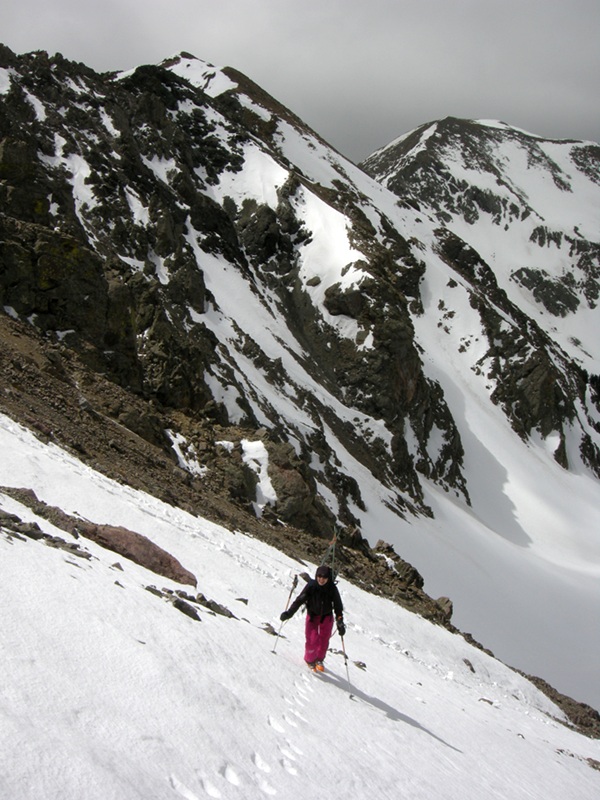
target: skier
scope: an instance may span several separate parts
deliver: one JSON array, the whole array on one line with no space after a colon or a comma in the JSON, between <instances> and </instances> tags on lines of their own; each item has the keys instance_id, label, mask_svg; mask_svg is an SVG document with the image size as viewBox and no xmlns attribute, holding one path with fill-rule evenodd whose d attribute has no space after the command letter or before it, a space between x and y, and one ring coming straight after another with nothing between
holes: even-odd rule
<instances>
[{"instance_id":1,"label":"skier","mask_svg":"<svg viewBox=\"0 0 600 800\"><path fill-rule=\"evenodd\" d=\"M307 615L305 625L305 661L310 668L316 671L324 671L323 662L327 652L335 615L338 633L343 637L346 631L343 619L343 604L338 590L333 580L332 572L330 566L321 566L316 569L315 579L309 581L289 608L280 615L280 621L289 620L302 605L306 605Z\"/></svg>"}]
</instances>

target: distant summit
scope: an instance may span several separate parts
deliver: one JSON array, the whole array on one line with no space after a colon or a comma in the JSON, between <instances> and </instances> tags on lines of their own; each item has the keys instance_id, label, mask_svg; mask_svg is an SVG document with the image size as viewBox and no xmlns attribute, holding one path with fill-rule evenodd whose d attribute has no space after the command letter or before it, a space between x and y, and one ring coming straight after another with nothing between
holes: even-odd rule
<instances>
[{"instance_id":1,"label":"distant summit","mask_svg":"<svg viewBox=\"0 0 600 800\"><path fill-rule=\"evenodd\" d=\"M360 166L405 201L412 200L469 245L490 265L501 288L516 305L539 322L570 356L593 371L600 360L600 333L596 309L600 292L598 265L600 261L600 145L572 140L548 140L496 121L449 118L420 127L373 154ZM557 319L568 317L569 325L557 325Z\"/></svg>"}]
</instances>

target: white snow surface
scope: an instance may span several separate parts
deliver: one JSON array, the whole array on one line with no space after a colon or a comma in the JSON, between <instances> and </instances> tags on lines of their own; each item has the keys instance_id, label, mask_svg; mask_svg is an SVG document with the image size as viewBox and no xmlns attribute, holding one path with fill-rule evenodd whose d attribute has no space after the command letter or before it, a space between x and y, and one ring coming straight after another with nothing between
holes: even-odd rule
<instances>
[{"instance_id":1,"label":"white snow surface","mask_svg":"<svg viewBox=\"0 0 600 800\"><path fill-rule=\"evenodd\" d=\"M253 143L247 143L244 148L244 165L241 172L223 172L218 186L211 189L216 199L222 202L225 197L230 197L240 206L247 200L254 200L260 204L266 204L275 209L278 204L277 191L288 178L288 172L275 162L274 159Z\"/></svg>"},{"instance_id":2,"label":"white snow surface","mask_svg":"<svg viewBox=\"0 0 600 800\"><path fill-rule=\"evenodd\" d=\"M86 181L92 173L90 166L80 154L74 153L65 156L63 152L66 141L60 134L55 134L55 156L47 156L39 153L39 160L54 167L63 167L71 176L69 180L73 188L73 195L78 217L85 228L86 212L96 206L98 202L91 187Z\"/></svg>"},{"instance_id":3,"label":"white snow surface","mask_svg":"<svg viewBox=\"0 0 600 800\"><path fill-rule=\"evenodd\" d=\"M600 791L600 775L590 760L600 761L600 744L561 725L562 713L527 680L457 636L339 579L348 630L344 642L347 664L335 635L322 677L311 674L303 664L303 622L300 614L282 626L278 618L289 597L294 574L315 564L302 565L241 531L234 533L105 478L55 446L44 444L6 417L0 417L1 485L32 487L40 499L94 522L122 525L143 534L171 553L197 576L198 587L176 585L84 539L77 541L92 556L88 561L34 540L0 536L0 570L3 592L3 622L0 628L0 662L2 666L0 746L0 797L12 800L173 800L292 798L447 800L596 800ZM179 612L171 603L145 590L149 586L201 593L232 610L236 618L213 615L199 605L200 623ZM0 508L37 524L47 533L70 538L8 496L0 493ZM283 634L279 640L264 629L269 623Z\"/></svg>"},{"instance_id":4,"label":"white snow surface","mask_svg":"<svg viewBox=\"0 0 600 800\"><path fill-rule=\"evenodd\" d=\"M189 57L178 55L175 62L169 65L169 69L174 73L184 78L193 85L200 88L211 97L215 97L224 92L238 86L224 74L221 69L196 57Z\"/></svg>"},{"instance_id":5,"label":"white snow surface","mask_svg":"<svg viewBox=\"0 0 600 800\"><path fill-rule=\"evenodd\" d=\"M277 497L268 473L268 463L269 459L267 449L262 441L251 441L245 439L241 441L242 455L243 462L249 466L257 475L257 495L255 503L255 510L258 517L260 517L266 505L276 503Z\"/></svg>"},{"instance_id":6,"label":"white snow surface","mask_svg":"<svg viewBox=\"0 0 600 800\"><path fill-rule=\"evenodd\" d=\"M11 79L11 75L12 71L8 68L0 67L0 94L7 94L11 89L12 83Z\"/></svg>"}]
</instances>

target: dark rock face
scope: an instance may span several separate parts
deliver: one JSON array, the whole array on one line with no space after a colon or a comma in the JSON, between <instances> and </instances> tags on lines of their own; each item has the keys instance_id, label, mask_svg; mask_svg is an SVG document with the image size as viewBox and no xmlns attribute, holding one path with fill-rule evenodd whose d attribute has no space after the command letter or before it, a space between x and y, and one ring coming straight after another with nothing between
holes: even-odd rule
<instances>
[{"instance_id":1,"label":"dark rock face","mask_svg":"<svg viewBox=\"0 0 600 800\"><path fill-rule=\"evenodd\" d=\"M68 345L77 349L94 369L106 371L120 384L178 407L202 408L211 397L201 378L215 346L207 332L177 333L175 322L183 322L185 306L203 311L206 290L201 276L181 241L187 217L178 210L177 197L190 193L190 170L204 168L213 175L228 162L228 156L210 136L210 128L199 111L179 127L168 115L190 90L168 72L143 67L137 76L116 83L62 60L38 54L25 58L24 81L4 98L6 111L4 137L0 145L0 172L3 192L1 301L22 317L33 318L42 332L63 331ZM180 190L176 193L157 180L145 160L162 154L167 145L176 152L185 147L184 158L194 159L179 177ZM212 235L229 220L214 204L202 208L196 195L191 223L199 221ZM23 93L30 91L44 98L44 112L32 120L33 110ZM136 217L141 197L151 196L147 214L153 224L145 229ZM173 280L163 289L153 260L160 259L173 273ZM103 115L114 120L106 129ZM54 135L61 139L57 150Z\"/></svg>"},{"instance_id":2,"label":"dark rock face","mask_svg":"<svg viewBox=\"0 0 600 800\"><path fill-rule=\"evenodd\" d=\"M282 521L292 523L325 537L329 535L335 523L334 516L317 494L314 479L303 460L298 457L290 444L268 444L270 478L277 497L275 512Z\"/></svg>"},{"instance_id":3,"label":"dark rock face","mask_svg":"<svg viewBox=\"0 0 600 800\"><path fill-rule=\"evenodd\" d=\"M279 498L273 512L283 520L331 536L336 523L354 527L363 501L359 484L342 470L327 432L379 481L394 487L398 514L430 513L423 500L423 478L471 502L464 475L462 438L439 385L425 376L413 319L424 312L420 288L426 269L414 240L408 241L382 213L367 215L360 193L342 174L327 187L311 182L281 154L279 120L318 141L295 116L238 73L227 74L237 88L212 97L176 73L177 61L139 68L126 76L99 75L84 66L39 52L18 58L4 48L0 61L15 72L4 96L0 136L0 303L14 316L31 321L42 334L76 353L83 364L147 403L213 424L258 428L267 422L271 450L293 441L297 463L292 470L273 459L270 468ZM435 231L434 249L468 289L490 346L478 369L495 384L489 399L502 407L519 435L559 433L556 461L568 467L565 430L589 402L592 377L562 353L545 333L512 302L481 255L445 227ZM442 222L459 213L471 224L478 219L519 220L533 213L522 197L509 204L498 194L456 181L433 147L419 147L420 131L365 164L370 173L392 172L388 182L407 208L430 207ZM348 286L342 280L324 287L321 308L309 295L322 279L302 279L303 251L316 237L302 210L314 198L346 217L349 240L362 256L355 264L363 275ZM210 288L211 257L228 266L230 279L244 281L258 307L285 320L287 342L281 341L281 355L268 354L249 332L231 323L236 335L224 339L211 320L223 314ZM595 244L574 237L570 245L585 281L556 280L524 265L511 276L555 313L564 314L598 297L598 252ZM273 203L218 190L224 178L233 187L251 147L258 148L283 170ZM503 180L489 142L476 125L449 118L430 141L457 142L472 166ZM116 411L120 423L175 457L158 415L133 403ZM283 419L266 394L249 388L238 363L244 358L274 390L291 394L296 412ZM249 503L257 484L242 466L230 458L230 495ZM583 462L600 475L600 454L592 412L580 445ZM565 235L539 224L531 233L538 247L561 247ZM384 424L389 444L348 422L357 413ZM325 401L290 371L285 352L333 399ZM537 150L532 156L566 192L565 176ZM581 168L592 174L597 153L589 147L576 150ZM335 517L319 496L319 482L337 497ZM339 334L338 320L356 326L355 339ZM342 403L347 413L332 412L332 403ZM300 416L310 419L309 427L296 423Z\"/></svg>"},{"instance_id":4,"label":"dark rock face","mask_svg":"<svg viewBox=\"0 0 600 800\"><path fill-rule=\"evenodd\" d=\"M335 519L318 495L315 477L337 496L339 523L354 526L353 504L361 507L360 487L341 470L325 429L333 428L343 447L379 478L396 486L398 513L425 512L420 474L469 499L461 469L462 449L459 434L439 387L424 378L410 314L419 307L419 281L424 269L409 244L383 216L381 236L360 207L358 194L340 179L332 189L308 183L301 172L282 158L275 133L277 117L305 132L301 122L237 72L238 92L253 91L252 102L278 115L268 124L232 91L211 98L168 67L142 67L125 76L99 75L86 67L40 53L18 57L5 50L2 64L19 65L9 91L1 97L4 113L0 129L0 303L15 317L31 320L41 333L75 352L83 364L145 401L199 420L257 428L266 418L272 445L295 440L298 463L292 472L272 463L272 475L282 494L275 512L285 520L331 537ZM236 330L237 341L219 339L210 317L222 313L207 285L205 265L216 258L249 286L257 305L285 318L288 341L296 341L304 353L293 356L316 384L322 384L333 400L383 422L392 433L391 447L369 440L291 375L282 358L268 355L246 331ZM302 250L314 237L301 212L311 192L351 220L350 238L366 256L360 265L366 276L350 291L334 284L325 291L323 311L310 299L300 274ZM233 180L244 164L245 149L258 144L288 175L278 187L276 204L220 195L216 188L223 177ZM276 391L286 386L300 415L311 418L310 429L278 414L266 395L252 394L236 362L246 358ZM119 409L119 422L173 455L155 416L132 408ZM433 427L444 432L446 444L433 460L427 448ZM356 343L338 333L336 319L350 320L358 329ZM250 501L254 486L238 471L236 495ZM407 424L415 432L416 457L406 446ZM321 465L318 476L309 465L311 452L319 453ZM373 343L365 350L360 346L370 334Z\"/></svg>"}]
</instances>

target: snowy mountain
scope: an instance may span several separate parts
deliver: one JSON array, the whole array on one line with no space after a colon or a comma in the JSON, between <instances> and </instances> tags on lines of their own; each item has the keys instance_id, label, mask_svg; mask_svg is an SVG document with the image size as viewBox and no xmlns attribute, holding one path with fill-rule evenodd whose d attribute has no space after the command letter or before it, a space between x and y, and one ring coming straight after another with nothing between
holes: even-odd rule
<instances>
[{"instance_id":1,"label":"snowy mountain","mask_svg":"<svg viewBox=\"0 0 600 800\"><path fill-rule=\"evenodd\" d=\"M597 148L583 143L560 147L529 137L544 154L519 171L521 134L500 125L478 126L482 165L446 150L423 159L432 165L399 200L390 176L415 167L429 140L422 131L367 161L379 182L335 152L296 116L235 70L217 68L186 54L127 73L104 75L44 52L17 57L4 47L0 54L0 273L3 388L0 411L77 457L88 468L186 511L269 541L290 556L318 562L324 544L337 532L344 581L376 590L453 631L447 596L454 605L453 623L492 649L501 660L551 682L558 690L598 707L600 572L600 425L597 344L598 257L592 222L598 209ZM21 477L7 461L1 486L32 489L39 501L71 511L34 467ZM566 199L564 219L550 213L558 201L535 187L549 181ZM453 206L456 192L435 187L433 176L441 171L445 187L459 180L466 199ZM93 512L77 508L94 525L110 523L105 504ZM507 138L502 158L481 131ZM502 227L506 244L482 247ZM387 550L386 541L407 564L382 559Z\"/></svg>"},{"instance_id":2,"label":"snowy mountain","mask_svg":"<svg viewBox=\"0 0 600 800\"><path fill-rule=\"evenodd\" d=\"M593 142L547 140L499 122L462 120L450 118L415 129L369 157L362 166L402 199L414 201L474 249L493 272L499 286L519 309L535 320L562 349L592 374L596 371L600 353L597 306L599 296L600 146Z\"/></svg>"}]
</instances>

